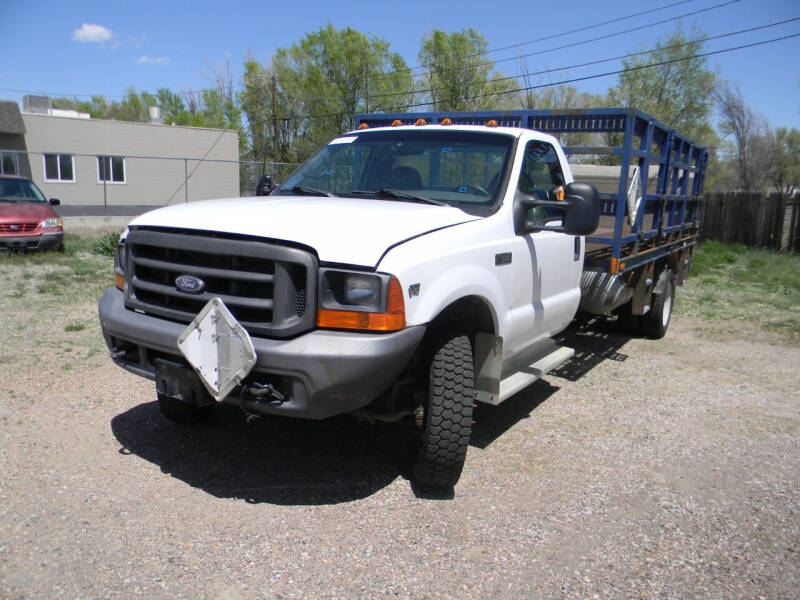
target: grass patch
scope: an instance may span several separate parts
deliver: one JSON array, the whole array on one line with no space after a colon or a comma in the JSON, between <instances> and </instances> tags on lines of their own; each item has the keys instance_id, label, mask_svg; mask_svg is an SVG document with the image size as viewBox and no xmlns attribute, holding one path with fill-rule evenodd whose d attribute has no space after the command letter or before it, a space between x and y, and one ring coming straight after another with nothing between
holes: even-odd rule
<instances>
[{"instance_id":1,"label":"grass patch","mask_svg":"<svg viewBox=\"0 0 800 600\"><path fill-rule=\"evenodd\" d=\"M82 331L87 328L84 322L71 322L64 326L64 330L67 332L75 332Z\"/></svg>"},{"instance_id":2,"label":"grass patch","mask_svg":"<svg viewBox=\"0 0 800 600\"><path fill-rule=\"evenodd\" d=\"M9 290L8 296L14 299L23 298L28 291L35 291L37 297L35 301L39 302L49 297L59 301L98 298L107 286L113 285L113 262L111 257L101 253L94 253L97 247L104 249L111 243L112 236L118 240L118 234L90 235L65 234L64 242L65 252L7 253L0 254L0 289L4 288Z\"/></svg>"},{"instance_id":3,"label":"grass patch","mask_svg":"<svg viewBox=\"0 0 800 600\"><path fill-rule=\"evenodd\" d=\"M779 254L764 250L748 248L742 245L727 245L710 240L696 248L689 278L684 288L677 296L676 311L680 314L711 320L741 320L756 324L765 331L778 332L794 340L800 340L800 254Z\"/></svg>"}]
</instances>

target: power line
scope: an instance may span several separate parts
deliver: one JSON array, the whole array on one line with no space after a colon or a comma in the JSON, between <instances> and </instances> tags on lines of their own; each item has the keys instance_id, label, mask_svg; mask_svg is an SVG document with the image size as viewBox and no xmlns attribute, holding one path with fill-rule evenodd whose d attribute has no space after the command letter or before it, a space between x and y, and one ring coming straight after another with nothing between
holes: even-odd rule
<instances>
[{"instance_id":1,"label":"power line","mask_svg":"<svg viewBox=\"0 0 800 600\"><path fill-rule=\"evenodd\" d=\"M681 1L660 7L643 11L626 16L613 19L590 25L585 26L564 32L526 41L488 50L482 54L487 54L523 46L533 43L545 41L563 36L588 30L593 28L615 23L674 7L680 5L695 1L696 0L681 0Z\"/></svg>"},{"instance_id":2,"label":"power line","mask_svg":"<svg viewBox=\"0 0 800 600\"><path fill-rule=\"evenodd\" d=\"M778 26L800 20L799 16L790 19L718 35L699 38L680 43L612 57L565 66L557 67L521 74L492 79L491 83L518 79L527 76L539 75L600 64L654 53L659 51L675 49L690 45L724 38ZM401 96L442 91L442 88L429 88L410 91L388 93L371 95L369 99Z\"/></svg>"},{"instance_id":3,"label":"power line","mask_svg":"<svg viewBox=\"0 0 800 600\"><path fill-rule=\"evenodd\" d=\"M700 14L735 4L742 0L729 0L725 2L666 19L664 19L618 31L579 41L525 53L518 56L514 56L493 61L484 61L482 66L489 66L493 67L499 63L503 63L531 56L537 56L548 53L602 41L630 33L647 29L675 21L678 21L687 17L692 17ZM435 74L435 69L432 68L428 71L420 74L419 76Z\"/></svg>"},{"instance_id":4,"label":"power line","mask_svg":"<svg viewBox=\"0 0 800 600\"><path fill-rule=\"evenodd\" d=\"M597 41L656 26L713 10L737 3L742 0L729 0L715 5L666 19L598 37L561 46L529 53L516 57L483 62L490 65L535 55L542 54ZM484 55L493 52L556 38L613 23L626 20L691 2L696 0L682 0L677 2L657 8L639 12L575 29L524 42L517 43L468 56L468 58ZM94 96L101 96L108 99L122 99L128 97L123 94L113 94L81 93L77 94L8 88L0 88L0 91L16 93L53 96L58 97L90 98ZM372 81L382 80L406 72L426 68L422 64L411 68L384 73L371 78ZM419 76L434 73L432 69L420 73ZM204 88L192 91L203 92Z\"/></svg>"},{"instance_id":5,"label":"power line","mask_svg":"<svg viewBox=\"0 0 800 600\"><path fill-rule=\"evenodd\" d=\"M464 100L473 100L528 91L570 83L578 82L647 69L685 61L759 46L800 37L800 32L783 36L718 50L710 51L649 64L568 79L560 82L535 85L477 95ZM345 114L344 110L334 113L311 115L277 116L278 119L285 121L341 117ZM428 101L387 108L386 111L404 111L408 109L431 105L433 101ZM274 118L276 115L268 115L268 118ZM791 19L787 21L793 21L798 19Z\"/></svg>"},{"instance_id":6,"label":"power line","mask_svg":"<svg viewBox=\"0 0 800 600\"><path fill-rule=\"evenodd\" d=\"M534 85L507 90L482 94L467 98L464 100L473 100L539 89L569 83L583 81L642 70L709 56L760 46L785 40L800 37L800 32L784 36L718 50L710 51L649 64L568 79L560 82ZM285 121L341 117L345 111L334 113L311 115L279 116L278 118ZM433 104L433 101L429 101L386 108L384 112L400 112L413 108L417 108Z\"/></svg>"},{"instance_id":7,"label":"power line","mask_svg":"<svg viewBox=\"0 0 800 600\"><path fill-rule=\"evenodd\" d=\"M727 0L727 1L708 7L646 24L592 38L528 53L519 56L500 59L494 61L490 60L477 63L475 66L488 66L492 67L497 64L531 56L544 54L599 41L654 27L728 6L739 2L742 0ZM434 74L437 69L430 67L422 67L418 66L408 70L412 71L421 68L429 69L416 75L420 77ZM373 81L391 77L404 71L399 70L372 77ZM542 38L542 40L560 37L582 30L589 29L595 26L589 26L576 30ZM630 17L623 17L614 21L625 20ZM484 55L482 53L470 55L472 57ZM519 45L534 43L530 41L521 43ZM606 22L596 25L608 24Z\"/></svg>"},{"instance_id":8,"label":"power line","mask_svg":"<svg viewBox=\"0 0 800 600\"><path fill-rule=\"evenodd\" d=\"M603 73L569 79L563 81L556 84L552 83L528 86L511 90L506 90L477 95L464 100L472 100L533 90L567 83L571 83L641 70L709 56L754 47L798 37L800 37L800 32L781 37L719 50L696 54L691 56L662 61L655 63L611 71ZM387 110L399 110L424 106L434 103L430 101L421 103L412 104L401 107L395 107Z\"/></svg>"}]
</instances>

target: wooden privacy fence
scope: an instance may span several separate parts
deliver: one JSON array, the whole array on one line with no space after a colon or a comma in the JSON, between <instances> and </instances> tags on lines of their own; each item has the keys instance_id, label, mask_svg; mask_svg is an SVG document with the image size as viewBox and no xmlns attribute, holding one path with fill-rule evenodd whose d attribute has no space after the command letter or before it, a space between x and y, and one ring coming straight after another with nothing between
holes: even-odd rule
<instances>
[{"instance_id":1,"label":"wooden privacy fence","mask_svg":"<svg viewBox=\"0 0 800 600\"><path fill-rule=\"evenodd\" d=\"M761 247L776 250L789 249L800 253L800 227L797 200L789 200L778 194L771 194L740 192L713 192L705 196L704 207L700 236L702 240L715 240L727 243L738 243L753 247Z\"/></svg>"}]
</instances>

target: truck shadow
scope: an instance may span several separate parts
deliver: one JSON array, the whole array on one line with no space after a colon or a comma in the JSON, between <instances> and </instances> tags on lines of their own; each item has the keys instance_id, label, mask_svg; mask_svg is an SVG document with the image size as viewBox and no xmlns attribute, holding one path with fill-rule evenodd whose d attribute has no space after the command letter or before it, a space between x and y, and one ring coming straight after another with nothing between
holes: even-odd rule
<instances>
[{"instance_id":1,"label":"truck shadow","mask_svg":"<svg viewBox=\"0 0 800 600\"><path fill-rule=\"evenodd\" d=\"M136 406L112 419L110 428L121 446L120 453L136 455L159 466L163 472L217 497L242 499L251 503L271 503L283 505L316 505L342 503L367 497L388 485L400 475L408 477L406 466L411 448L411 441L403 428L386 424L366 425L346 416L317 421L272 417L259 418L248 422L241 409L222 404L207 422L182 425L171 423L162 416L156 401Z\"/></svg>"},{"instance_id":2,"label":"truck shadow","mask_svg":"<svg viewBox=\"0 0 800 600\"><path fill-rule=\"evenodd\" d=\"M563 332L555 339L560 345L575 348L575 356L549 374L570 381L577 381L597 366L606 361L624 362L629 356L619 351L633 337L621 332L615 321L602 318L594 318L583 320L576 320Z\"/></svg>"},{"instance_id":3,"label":"truck shadow","mask_svg":"<svg viewBox=\"0 0 800 600\"><path fill-rule=\"evenodd\" d=\"M393 482L399 476L409 480L413 441L410 426L399 424L364 424L346 415L318 421L263 416L249 422L240 409L227 405L218 406L212 419L203 423L180 425L169 422L161 414L156 401L136 406L112 419L110 428L121 446L120 453L136 455L160 467L161 471L217 497L242 499L247 502L286 505L322 505L353 501L370 496ZM572 325L561 337L560 342L576 349L576 357L550 374L574 382L605 360L621 361L628 357L618 351L631 338L617 332L613 324ZM499 406L479 404L475 410L471 446L484 449L520 421L527 418L560 387L540 379ZM414 493L423 498L452 498L454 493L431 494L412 486Z\"/></svg>"}]
</instances>

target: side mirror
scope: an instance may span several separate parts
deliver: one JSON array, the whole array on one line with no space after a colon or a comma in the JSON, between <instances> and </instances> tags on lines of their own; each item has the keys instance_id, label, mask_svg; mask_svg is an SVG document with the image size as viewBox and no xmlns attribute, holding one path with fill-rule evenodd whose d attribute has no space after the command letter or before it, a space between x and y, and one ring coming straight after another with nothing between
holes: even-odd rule
<instances>
[{"instance_id":1,"label":"side mirror","mask_svg":"<svg viewBox=\"0 0 800 600\"><path fill-rule=\"evenodd\" d=\"M256 190L256 196L267 196L271 191L273 187L272 184L272 179L270 175L265 174L260 177Z\"/></svg>"},{"instance_id":2,"label":"side mirror","mask_svg":"<svg viewBox=\"0 0 800 600\"><path fill-rule=\"evenodd\" d=\"M528 233L536 231L552 231L564 233L571 235L587 235L593 233L598 226L601 206L597 190L592 184L575 182L566 186L564 200L560 201L540 199L534 196L520 195L516 198L515 217L517 233ZM543 223L541 219L533 220L533 209L541 209L547 216ZM546 220L560 220L562 225L547 225Z\"/></svg>"},{"instance_id":3,"label":"side mirror","mask_svg":"<svg viewBox=\"0 0 800 600\"><path fill-rule=\"evenodd\" d=\"M56 198L50 198L49 200L49 204L55 206L60 205L60 200Z\"/></svg>"}]
</instances>

